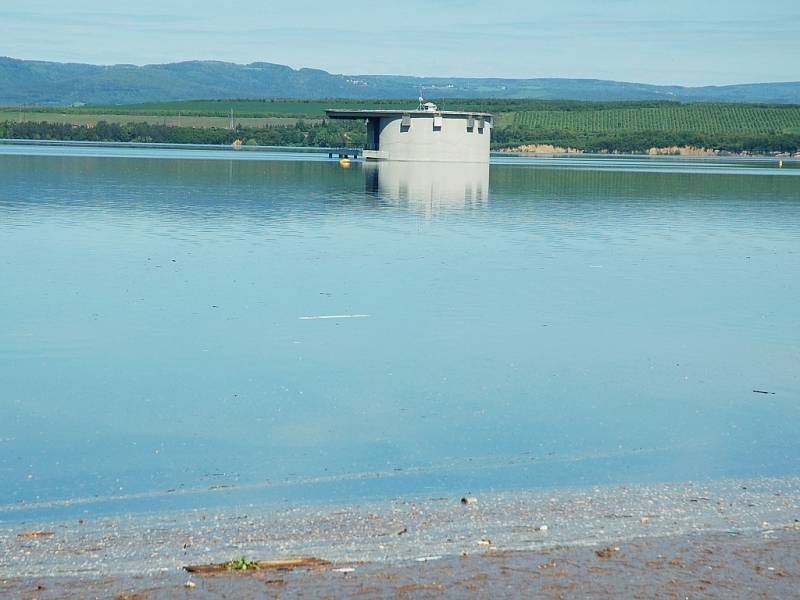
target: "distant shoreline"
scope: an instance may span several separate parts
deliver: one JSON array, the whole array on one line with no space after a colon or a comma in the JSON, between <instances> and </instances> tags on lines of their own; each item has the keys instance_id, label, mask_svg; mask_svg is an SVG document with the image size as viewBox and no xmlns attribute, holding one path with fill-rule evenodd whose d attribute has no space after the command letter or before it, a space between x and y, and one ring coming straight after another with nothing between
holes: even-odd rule
<instances>
[{"instance_id":1,"label":"distant shoreline","mask_svg":"<svg viewBox=\"0 0 800 600\"><path fill-rule=\"evenodd\" d=\"M800 158L800 151L792 153L779 151L760 153L746 151L740 152L732 152L718 149L687 146L654 147L645 152L624 152L616 151L595 153L574 148L555 146L548 144L529 144L499 149L495 151L502 153L513 153L533 155L594 155L598 154L609 155L642 156L700 157L708 158L717 157L767 157L796 159Z\"/></svg>"},{"instance_id":2,"label":"distant shoreline","mask_svg":"<svg viewBox=\"0 0 800 600\"><path fill-rule=\"evenodd\" d=\"M231 158L246 159L250 156L255 160L260 153L323 155L333 153L333 158L338 158L338 153L343 152L352 157L359 157L363 149L350 147L332 147L269 145L193 144L147 142L136 142L49 140L0 138L0 147L61 148L105 149L109 150L118 149L141 150L210 151L221 152ZM631 152L588 152L572 149L541 145L532 150L530 146L492 150L491 157L500 159L508 157L533 159L554 157L561 158L577 157L590 158L645 158L686 160L688 164L693 159L773 159L784 162L795 171L800 163L800 153L790 155L783 153L762 154L750 153L731 153L719 151L697 152L651 152L647 153Z\"/></svg>"},{"instance_id":3,"label":"distant shoreline","mask_svg":"<svg viewBox=\"0 0 800 600\"><path fill-rule=\"evenodd\" d=\"M641 154L683 156L800 156L800 105L654 102L595 102L512 100L442 100L441 109L493 114L491 140L494 150L554 154L593 153L600 154ZM129 105L54 107L0 107L0 137L54 140L208 144L229 145L235 142L255 146L363 147L368 143L364 121L332 121L325 118L326 107L412 109L415 105L406 101L339 99L308 101L286 100L230 100L202 100Z\"/></svg>"}]
</instances>

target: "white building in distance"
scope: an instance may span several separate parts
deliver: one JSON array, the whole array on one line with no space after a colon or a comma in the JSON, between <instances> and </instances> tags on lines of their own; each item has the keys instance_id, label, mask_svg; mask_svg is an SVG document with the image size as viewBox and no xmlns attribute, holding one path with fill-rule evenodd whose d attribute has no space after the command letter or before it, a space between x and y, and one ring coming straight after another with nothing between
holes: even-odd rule
<instances>
[{"instance_id":1,"label":"white building in distance","mask_svg":"<svg viewBox=\"0 0 800 600\"><path fill-rule=\"evenodd\" d=\"M492 118L491 114L459 111L439 111L435 104L421 101L418 109L409 111L397 110L351 110L329 109L325 111L329 119L364 119L367 123L367 141L363 154L364 158L368 160L457 162L476 163L489 163Z\"/></svg>"}]
</instances>

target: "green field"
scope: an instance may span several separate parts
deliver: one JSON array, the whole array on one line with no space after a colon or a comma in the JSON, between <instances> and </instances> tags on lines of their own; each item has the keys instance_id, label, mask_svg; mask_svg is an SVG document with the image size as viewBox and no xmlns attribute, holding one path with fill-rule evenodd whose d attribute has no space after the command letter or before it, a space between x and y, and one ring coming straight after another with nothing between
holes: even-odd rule
<instances>
[{"instance_id":1,"label":"green field","mask_svg":"<svg viewBox=\"0 0 800 600\"><path fill-rule=\"evenodd\" d=\"M55 108L43 107L22 107L24 113L56 113L78 115L142 115L167 117L176 116L229 117L232 110L235 118L264 118L273 117L296 118L322 118L326 108L370 109L368 108L409 110L416 108L416 100L366 100L360 99L285 100L281 99L245 100L229 99L227 100L192 100L172 102L136 104L128 105L64 107ZM517 101L477 100L448 100L440 102L440 108L448 110L468 110L494 112L510 111ZM0 111L11 113L20 109L13 107L0 107ZM539 104L533 103L533 108Z\"/></svg>"},{"instance_id":2,"label":"green field","mask_svg":"<svg viewBox=\"0 0 800 600\"><path fill-rule=\"evenodd\" d=\"M196 100L160 103L151 103L115 106L88 106L61 108L57 109L26 107L25 112L51 113L56 111L60 113L78 115L86 114L125 115L141 115L167 117L182 115L187 116L229 118L232 110L235 118L322 118L326 108L345 106L349 108L366 108L370 107L389 108L414 108L406 101L324 100L305 101L300 100Z\"/></svg>"},{"instance_id":3,"label":"green field","mask_svg":"<svg viewBox=\"0 0 800 600\"><path fill-rule=\"evenodd\" d=\"M618 131L675 131L715 133L800 133L800 106L773 106L730 104L697 104L667 104L649 107L602 108L594 110L590 106L583 110L535 110L514 112L511 125L527 129L564 130L570 131L604 133Z\"/></svg>"},{"instance_id":4,"label":"green field","mask_svg":"<svg viewBox=\"0 0 800 600\"><path fill-rule=\"evenodd\" d=\"M800 105L768 105L728 103L628 102L597 102L526 100L445 100L437 102L442 110L463 110L495 114L495 126L492 137L494 148L512 148L531 145L549 145L592 152L645 152L652 148L691 147L734 152L772 153L800 152ZM43 139L57 139L51 136L67 136L71 139L100 139L97 126L103 123L121 126L116 128L101 127L102 135L132 140L191 141L199 143L215 143L240 138L263 144L356 145L365 139L365 125L360 121L325 123L324 110L331 107L358 109L374 108L415 109L415 100L363 100L341 99L303 100L199 100L117 106L43 107L0 107L0 122L7 137L39 136ZM86 130L73 131L62 126L80 127ZM232 110L235 129L229 129Z\"/></svg>"},{"instance_id":5,"label":"green field","mask_svg":"<svg viewBox=\"0 0 800 600\"><path fill-rule=\"evenodd\" d=\"M96 126L99 121L124 124L131 123L147 123L176 127L211 128L230 128L230 116L202 116L176 112L172 113L155 114L144 112L109 112L103 109L95 109L78 112L73 110L46 110L26 108L22 110L16 109L0 108L0 121L60 123L75 125ZM249 128L271 126L294 126L299 119L294 117L280 116L265 116L251 117L234 114L234 125ZM306 122L315 123L320 121L320 117L307 117Z\"/></svg>"},{"instance_id":6,"label":"green field","mask_svg":"<svg viewBox=\"0 0 800 600\"><path fill-rule=\"evenodd\" d=\"M439 102L441 109L485 111L496 115L498 126L532 130L552 130L592 133L656 131L720 133L800 133L800 105L768 105L703 103L641 102L598 103L592 102L525 100L448 100ZM89 106L62 108L27 107L20 109L9 107L0 110L0 119L19 120L36 120L39 115L58 115L63 121L78 124L96 121L104 116L129 117L134 121L175 124L180 115L183 124L200 127L221 125L221 121L191 121L191 117L229 119L232 110L235 120L272 118L313 119L323 118L325 108L378 108L413 109L415 102L406 100L354 100L350 99L300 100L267 99L261 100L233 100L197 100L117 106ZM247 126L293 124L276 120L271 122L242 122ZM55 121L53 117L43 117L44 121ZM79 120L78 115L89 117Z\"/></svg>"}]
</instances>

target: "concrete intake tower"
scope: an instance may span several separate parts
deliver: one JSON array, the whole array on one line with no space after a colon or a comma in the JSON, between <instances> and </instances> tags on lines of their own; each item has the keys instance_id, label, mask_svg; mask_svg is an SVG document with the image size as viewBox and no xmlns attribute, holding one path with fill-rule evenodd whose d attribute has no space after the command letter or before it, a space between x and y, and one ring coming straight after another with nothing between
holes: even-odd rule
<instances>
[{"instance_id":1,"label":"concrete intake tower","mask_svg":"<svg viewBox=\"0 0 800 600\"><path fill-rule=\"evenodd\" d=\"M365 160L416 161L483 163L489 162L492 114L458 111L439 111L435 104L421 102L418 110L357 110L327 109L326 113L329 119L365 119L367 124L367 141L363 154Z\"/></svg>"}]
</instances>

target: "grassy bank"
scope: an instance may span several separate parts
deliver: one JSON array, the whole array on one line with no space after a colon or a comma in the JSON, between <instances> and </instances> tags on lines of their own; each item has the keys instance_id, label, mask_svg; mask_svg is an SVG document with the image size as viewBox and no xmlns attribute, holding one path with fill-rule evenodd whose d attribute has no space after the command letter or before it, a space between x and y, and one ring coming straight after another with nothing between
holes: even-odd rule
<instances>
[{"instance_id":1,"label":"grassy bank","mask_svg":"<svg viewBox=\"0 0 800 600\"><path fill-rule=\"evenodd\" d=\"M176 114L172 115L155 115L143 113L105 113L93 111L77 113L63 111L44 111L33 109L12 110L0 108L0 121L23 122L41 122L63 124L93 126L100 122L123 124L134 123L144 123L177 127L208 128L230 128L231 116L207 116ZM293 117L250 117L234 116L234 125L245 127L291 126L302 120L312 123L320 122L322 118L313 118L301 119Z\"/></svg>"},{"instance_id":2,"label":"grassy bank","mask_svg":"<svg viewBox=\"0 0 800 600\"><path fill-rule=\"evenodd\" d=\"M658 102L590 102L523 100L449 100L440 102L441 109L492 112L497 120L492 139L494 149L549 146L587 152L646 152L652 148L689 147L736 153L800 153L800 106ZM237 139L253 143L275 145L363 145L365 137L364 123L330 123L324 121L324 110L329 107L414 109L414 102L394 100L268 100L203 100L118 106L86 106L54 109L37 107L0 109L0 136L16 138L207 143L230 143ZM232 111L235 129L229 129Z\"/></svg>"}]
</instances>

